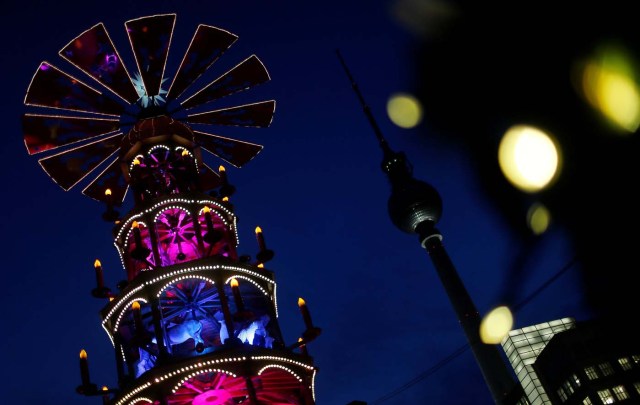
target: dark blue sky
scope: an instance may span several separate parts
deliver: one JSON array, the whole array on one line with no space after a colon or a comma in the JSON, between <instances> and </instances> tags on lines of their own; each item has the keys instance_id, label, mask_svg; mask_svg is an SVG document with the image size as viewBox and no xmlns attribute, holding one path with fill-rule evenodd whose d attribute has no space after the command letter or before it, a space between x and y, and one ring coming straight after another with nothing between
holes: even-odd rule
<instances>
[{"instance_id":1,"label":"dark blue sky","mask_svg":"<svg viewBox=\"0 0 640 405\"><path fill-rule=\"evenodd\" d=\"M263 61L273 80L250 91L277 102L273 123L268 129L220 128L219 134L265 145L264 151L242 169L227 167L228 176L238 190L232 198L239 221L239 253L255 254L257 247L252 229L261 225L268 246L277 252L268 267L276 273L280 325L288 344L296 341L304 326L295 301L303 296L322 335L308 347L320 371L316 379L316 398L318 405L343 405L355 399L387 405L421 403L484 405L493 402L469 350L392 398L380 403L376 401L419 376L467 343L426 252L420 248L417 237L402 233L390 223L386 206L390 188L379 166L382 156L372 131L334 52L339 48L391 147L408 153L416 176L438 188L445 206L438 228L443 232L445 245L481 314L504 302L507 289L512 304L523 301L573 257L566 229L553 226L528 261L526 271L513 278L508 272L518 250L514 232L484 191L470 160L441 133L434 136L428 122L411 130L395 127L385 115L387 97L396 92L412 92L416 76L416 37L391 12L397 1L327 1L316 3L248 1L114 1L102 3L24 1L5 4L0 28L4 42L2 57L4 142L0 149L3 218L0 227L3 248L2 338L2 404L69 405L99 403L100 399L80 397L74 390L79 383L78 352L86 348L93 382L114 387L116 378L114 351L100 324L99 311L104 303L89 294L95 283L93 263L97 257L103 264L106 283L112 287L125 276L110 234L110 226L99 217L105 208L81 194L82 184L66 193L51 180L24 148L20 123L24 95L34 72L43 59L64 67L56 53L73 38L98 22L104 23L118 49L128 48L123 22L137 17L170 12L177 13L174 42L168 58L174 63L181 58L198 23L224 28L240 38L219 61L230 67L254 53ZM516 328L562 317L587 317L579 269L574 267L515 313ZM223 163L211 157L207 162L213 167Z\"/></svg>"}]
</instances>

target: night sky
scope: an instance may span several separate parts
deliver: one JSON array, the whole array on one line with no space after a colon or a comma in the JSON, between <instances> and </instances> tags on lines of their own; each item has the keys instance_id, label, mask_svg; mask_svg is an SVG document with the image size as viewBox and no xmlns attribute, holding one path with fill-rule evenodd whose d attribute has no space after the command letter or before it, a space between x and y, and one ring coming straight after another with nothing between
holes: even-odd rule
<instances>
[{"instance_id":1,"label":"night sky","mask_svg":"<svg viewBox=\"0 0 640 405\"><path fill-rule=\"evenodd\" d=\"M446 1L325 1L316 3L249 1L111 1L106 3L13 1L3 5L2 56L4 142L0 149L1 181L4 186L0 234L4 253L1 340L3 355L1 403L52 405L99 404L100 398L86 398L74 393L79 381L78 352L87 350L92 381L100 386L116 384L115 358L110 341L100 326L99 311L106 302L90 296L95 284L94 259L102 261L106 284L113 288L125 275L112 239L110 225L100 218L105 207L81 194L85 181L66 193L50 179L23 144L20 116L27 110L22 103L33 73L44 59L77 74L56 53L73 38L100 21L104 23L119 51L129 54L124 21L153 14L174 13L178 15L168 63L178 64L198 23L214 25L240 37L214 67L219 74L255 53L265 65L273 80L246 92L248 97L276 100L276 112L270 128L216 128L217 134L265 145L260 154L240 170L226 164L228 177L238 190L231 198L239 221L239 253L254 255L258 249L253 230L259 225L276 257L266 266L276 274L280 326L287 344L295 342L305 327L296 303L303 296L322 335L307 347L319 369L316 381L316 402L320 405L345 405L354 399L374 404L492 404L492 399L469 349L453 356L467 342L426 252L420 246L417 236L395 229L386 211L390 188L380 165L382 155L372 129L334 51L339 48L376 120L392 148L406 152L416 177L433 185L441 195L444 208L438 228L444 235L444 244L481 315L500 303L515 306L515 328L564 317L586 319L599 309L586 299L587 281L578 262L548 284L575 256L576 214L566 221L559 219L533 246L524 234L524 207L536 198L512 191L483 164L495 158L495 150L487 149L489 129L528 117L523 111L543 111L550 127L558 112L540 98L519 104L505 89L521 80L532 93L545 71L504 74L492 68L514 46L501 41L498 27L527 30L520 43L535 56L549 51L546 68L589 47L575 32L561 41L553 41L552 32L561 32L560 16L540 31L541 43L533 41L532 23L508 23L495 16L499 9L472 10ZM405 129L395 126L386 115L386 100L396 92L410 92L425 98L425 118L417 128ZM621 227L602 227L605 217L613 215L610 206L574 207L600 236L618 233ZM570 212L559 192L548 200L561 216ZM419 31L406 18L418 19L425 12ZM225 163L207 154L210 167ZM447 73L466 75L457 82Z\"/></svg>"}]
</instances>

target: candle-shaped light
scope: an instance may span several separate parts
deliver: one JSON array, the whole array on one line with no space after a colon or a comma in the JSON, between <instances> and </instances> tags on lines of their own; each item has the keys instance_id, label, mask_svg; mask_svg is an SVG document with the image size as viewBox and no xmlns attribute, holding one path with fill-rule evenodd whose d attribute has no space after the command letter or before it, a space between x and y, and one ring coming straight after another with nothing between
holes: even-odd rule
<instances>
[{"instance_id":1,"label":"candle-shaped light","mask_svg":"<svg viewBox=\"0 0 640 405\"><path fill-rule=\"evenodd\" d=\"M303 338L299 338L298 341L300 343L299 347L301 352L304 356L308 356L308 352L305 344Z\"/></svg>"},{"instance_id":2,"label":"candle-shaped light","mask_svg":"<svg viewBox=\"0 0 640 405\"><path fill-rule=\"evenodd\" d=\"M142 247L142 243L141 234L139 227L139 223L137 221L133 221L132 225L136 247L137 248Z\"/></svg>"},{"instance_id":3,"label":"candle-shaped light","mask_svg":"<svg viewBox=\"0 0 640 405\"><path fill-rule=\"evenodd\" d=\"M307 329L312 329L314 328L308 308L304 299L300 298L298 300L298 305L303 316L303 318L305 325Z\"/></svg>"},{"instance_id":4,"label":"candle-shaped light","mask_svg":"<svg viewBox=\"0 0 640 405\"><path fill-rule=\"evenodd\" d=\"M219 168L219 175L223 185L227 185L228 183L227 175L226 174L226 170L224 166L220 165Z\"/></svg>"},{"instance_id":5,"label":"candle-shaped light","mask_svg":"<svg viewBox=\"0 0 640 405\"><path fill-rule=\"evenodd\" d=\"M130 256L137 260L146 262L147 257L152 251L143 244L141 236L140 226L137 221L133 221L132 226L134 237L134 244L135 246Z\"/></svg>"},{"instance_id":6,"label":"candle-shaped light","mask_svg":"<svg viewBox=\"0 0 640 405\"><path fill-rule=\"evenodd\" d=\"M104 288L104 282L102 268L101 263L97 258L94 263L94 266L96 274L97 289L100 290Z\"/></svg>"},{"instance_id":7,"label":"candle-shaped light","mask_svg":"<svg viewBox=\"0 0 640 405\"><path fill-rule=\"evenodd\" d=\"M108 390L109 390L107 386L103 386L102 388L103 396L102 394L103 401L103 405L108 405L109 403L109 395Z\"/></svg>"},{"instance_id":8,"label":"candle-shaped light","mask_svg":"<svg viewBox=\"0 0 640 405\"><path fill-rule=\"evenodd\" d=\"M244 305L243 300L240 293L238 281L234 278L232 278L230 282L230 286L231 285L234 298L238 313L244 311Z\"/></svg>"},{"instance_id":9,"label":"candle-shaped light","mask_svg":"<svg viewBox=\"0 0 640 405\"><path fill-rule=\"evenodd\" d=\"M107 210L102 214L103 219L109 222L116 221L119 216L119 212L113 209L113 202L112 191L110 188L106 188L104 193Z\"/></svg>"},{"instance_id":10,"label":"candle-shaped light","mask_svg":"<svg viewBox=\"0 0 640 405\"><path fill-rule=\"evenodd\" d=\"M209 207L207 206L206 205L203 209L204 214L207 227L207 232L212 233L214 229L214 227L210 211L211 211Z\"/></svg>"},{"instance_id":11,"label":"candle-shaped light","mask_svg":"<svg viewBox=\"0 0 640 405\"><path fill-rule=\"evenodd\" d=\"M261 227L257 226L255 229L256 238L259 246L260 251L264 251L266 250L266 246L263 233Z\"/></svg>"},{"instance_id":12,"label":"candle-shaped light","mask_svg":"<svg viewBox=\"0 0 640 405\"><path fill-rule=\"evenodd\" d=\"M140 305L138 301L134 301L132 305L132 307L134 322L136 333L139 333L143 331L143 325L141 313L141 309Z\"/></svg>"},{"instance_id":13,"label":"candle-shaped light","mask_svg":"<svg viewBox=\"0 0 640 405\"><path fill-rule=\"evenodd\" d=\"M81 378L82 386L88 386L91 384L90 381L88 364L87 355L86 351L83 348L80 352L80 366Z\"/></svg>"}]
</instances>

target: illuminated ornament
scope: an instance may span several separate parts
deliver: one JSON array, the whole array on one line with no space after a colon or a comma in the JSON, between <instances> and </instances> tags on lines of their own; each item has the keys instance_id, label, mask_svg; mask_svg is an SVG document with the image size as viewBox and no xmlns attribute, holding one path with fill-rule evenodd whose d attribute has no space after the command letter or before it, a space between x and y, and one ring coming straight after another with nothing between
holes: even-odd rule
<instances>
[{"instance_id":1,"label":"illuminated ornament","mask_svg":"<svg viewBox=\"0 0 640 405\"><path fill-rule=\"evenodd\" d=\"M499 145L498 156L500 168L507 179L516 187L525 192L531 193L539 191L548 186L558 176L560 165L560 154L558 146L551 136L537 128L523 125L517 125L510 128L504 135Z\"/></svg>"}]
</instances>

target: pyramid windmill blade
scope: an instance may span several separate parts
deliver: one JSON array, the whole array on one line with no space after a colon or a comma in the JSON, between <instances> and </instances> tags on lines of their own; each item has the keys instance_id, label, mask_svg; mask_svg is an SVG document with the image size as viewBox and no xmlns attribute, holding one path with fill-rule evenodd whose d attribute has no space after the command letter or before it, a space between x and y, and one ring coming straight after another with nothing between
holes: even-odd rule
<instances>
[{"instance_id":1,"label":"pyramid windmill blade","mask_svg":"<svg viewBox=\"0 0 640 405\"><path fill-rule=\"evenodd\" d=\"M36 154L80 141L86 140L113 132L119 130L119 121L115 119L56 116L52 115L29 114L27 113L22 116L22 125L24 136L24 140L29 154Z\"/></svg>"},{"instance_id":2,"label":"pyramid windmill blade","mask_svg":"<svg viewBox=\"0 0 640 405\"><path fill-rule=\"evenodd\" d=\"M199 131L194 131L195 141L203 148L214 155L238 168L241 167L255 157L263 148L263 146L247 142L245 142Z\"/></svg>"},{"instance_id":3,"label":"pyramid windmill blade","mask_svg":"<svg viewBox=\"0 0 640 405\"><path fill-rule=\"evenodd\" d=\"M125 111L123 106L106 97L99 91L89 86L78 79L65 73L45 60L40 65L32 78L24 100L24 104L30 106L46 107L65 110L95 113L106 115L118 116Z\"/></svg>"},{"instance_id":4,"label":"pyramid windmill blade","mask_svg":"<svg viewBox=\"0 0 640 405\"><path fill-rule=\"evenodd\" d=\"M122 171L120 159L116 158L105 170L82 191L83 194L100 202L107 202L107 197L105 192L108 188L111 192L111 200L114 204L119 205L124 201L128 188L128 184Z\"/></svg>"},{"instance_id":5,"label":"pyramid windmill blade","mask_svg":"<svg viewBox=\"0 0 640 405\"><path fill-rule=\"evenodd\" d=\"M221 185L222 181L217 173L206 164L202 164L202 166L200 169L199 179L201 188L204 190L208 190L213 189Z\"/></svg>"},{"instance_id":6,"label":"pyramid windmill blade","mask_svg":"<svg viewBox=\"0 0 640 405\"><path fill-rule=\"evenodd\" d=\"M183 108L188 109L223 97L228 95L242 91L263 83L269 81L270 77L265 67L256 55L252 55L198 92L183 102L181 103Z\"/></svg>"},{"instance_id":7,"label":"pyramid windmill blade","mask_svg":"<svg viewBox=\"0 0 640 405\"><path fill-rule=\"evenodd\" d=\"M123 136L122 132L118 134L66 151L45 158L39 159L39 163L51 178L66 191L70 189L80 181L117 150L120 146Z\"/></svg>"},{"instance_id":8,"label":"pyramid windmill blade","mask_svg":"<svg viewBox=\"0 0 640 405\"><path fill-rule=\"evenodd\" d=\"M139 97L128 73L103 24L98 23L69 42L63 49L59 51L59 55L96 80L128 103L134 103Z\"/></svg>"},{"instance_id":9,"label":"pyramid windmill blade","mask_svg":"<svg viewBox=\"0 0 640 405\"><path fill-rule=\"evenodd\" d=\"M167 100L177 99L194 82L239 38L235 35L222 29L202 24L200 24L196 30L190 44L180 65L177 74L168 91L167 96Z\"/></svg>"},{"instance_id":10,"label":"pyramid windmill blade","mask_svg":"<svg viewBox=\"0 0 640 405\"><path fill-rule=\"evenodd\" d=\"M163 15L157 15L130 20L125 23L126 29L136 62L141 75L141 81L145 90L145 95L150 96L155 96L160 95L161 85L176 19L176 14L165 14Z\"/></svg>"},{"instance_id":11,"label":"pyramid windmill blade","mask_svg":"<svg viewBox=\"0 0 640 405\"><path fill-rule=\"evenodd\" d=\"M198 123L212 125L222 125L252 127L268 127L272 121L275 108L275 100L271 100L222 109L213 111L189 115L186 121L190 123Z\"/></svg>"}]
</instances>

